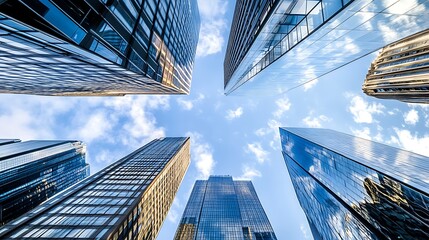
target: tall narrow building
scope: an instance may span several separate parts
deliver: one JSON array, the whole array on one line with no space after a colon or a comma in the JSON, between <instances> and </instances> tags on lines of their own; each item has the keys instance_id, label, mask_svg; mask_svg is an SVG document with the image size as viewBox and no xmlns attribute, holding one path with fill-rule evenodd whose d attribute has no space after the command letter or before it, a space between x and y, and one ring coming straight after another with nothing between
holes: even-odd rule
<instances>
[{"instance_id":1,"label":"tall narrow building","mask_svg":"<svg viewBox=\"0 0 429 240\"><path fill-rule=\"evenodd\" d=\"M282 93L305 84L307 89L312 86L311 82L349 63L367 55L391 43L407 36L429 28L429 22L426 17L429 5L427 1L394 0L390 1L330 0L298 0L294 1L286 0L237 0L224 63L224 80L225 94L259 95L263 94Z\"/></svg>"},{"instance_id":2,"label":"tall narrow building","mask_svg":"<svg viewBox=\"0 0 429 240\"><path fill-rule=\"evenodd\" d=\"M89 166L85 160L85 146L82 142L76 141L38 141L40 140L22 142L17 139L0 139L0 226L26 213L54 195L81 180L89 176Z\"/></svg>"},{"instance_id":3,"label":"tall narrow building","mask_svg":"<svg viewBox=\"0 0 429 240\"><path fill-rule=\"evenodd\" d=\"M197 180L195 184L175 236L175 240L198 240L209 239L213 240L230 239L240 239L249 240L253 239L276 240L276 237L269 221L261 204L251 181L235 181L229 176L210 176L208 180Z\"/></svg>"},{"instance_id":4,"label":"tall narrow building","mask_svg":"<svg viewBox=\"0 0 429 240\"><path fill-rule=\"evenodd\" d=\"M3 226L0 230L0 239L32 239L36 238L47 239L140 239L155 240L180 184L190 163L190 143L189 138L161 138L151 142L70 188L58 194L43 204L18 219Z\"/></svg>"},{"instance_id":5,"label":"tall narrow building","mask_svg":"<svg viewBox=\"0 0 429 240\"><path fill-rule=\"evenodd\" d=\"M417 103L429 103L429 30L424 31L410 36L388 45L383 48L371 65L362 88L367 95L383 99L394 99L406 102Z\"/></svg>"},{"instance_id":6,"label":"tall narrow building","mask_svg":"<svg viewBox=\"0 0 429 240\"><path fill-rule=\"evenodd\" d=\"M323 129L281 128L280 133L282 145L282 152L300 204L306 215L315 239L429 239L429 158L421 155L331 130Z\"/></svg>"},{"instance_id":7,"label":"tall narrow building","mask_svg":"<svg viewBox=\"0 0 429 240\"><path fill-rule=\"evenodd\" d=\"M189 94L190 90L194 58L198 41L200 23L197 0L76 0L0 0L0 93L14 93L48 95L113 95L136 94Z\"/></svg>"}]
</instances>

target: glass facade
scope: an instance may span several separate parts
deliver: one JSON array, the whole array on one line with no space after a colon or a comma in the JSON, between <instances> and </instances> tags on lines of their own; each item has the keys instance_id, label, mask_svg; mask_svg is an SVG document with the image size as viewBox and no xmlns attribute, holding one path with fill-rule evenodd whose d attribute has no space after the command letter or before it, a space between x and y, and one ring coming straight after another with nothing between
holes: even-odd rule
<instances>
[{"instance_id":1,"label":"glass facade","mask_svg":"<svg viewBox=\"0 0 429 240\"><path fill-rule=\"evenodd\" d=\"M429 28L429 23L425 17L429 11L429 3L425 0L409 1L405 0L294 0L267 0L263 1L237 1L236 11L234 15L224 66L225 70L225 95L233 92L247 94L260 93L284 92L312 81L332 71L369 54L388 44L407 36Z\"/></svg>"},{"instance_id":2,"label":"glass facade","mask_svg":"<svg viewBox=\"0 0 429 240\"><path fill-rule=\"evenodd\" d=\"M371 65L362 88L367 95L385 99L397 99L405 102L422 103L429 103L429 29L417 34L402 39L383 48Z\"/></svg>"},{"instance_id":3,"label":"glass facade","mask_svg":"<svg viewBox=\"0 0 429 240\"><path fill-rule=\"evenodd\" d=\"M85 146L82 142L76 141L31 141L21 142L16 139L10 140L2 139L0 142L0 226L26 213L54 195L81 180L89 176L89 166L85 161Z\"/></svg>"},{"instance_id":4,"label":"glass facade","mask_svg":"<svg viewBox=\"0 0 429 240\"><path fill-rule=\"evenodd\" d=\"M171 205L178 188L190 163L189 138L164 138L154 140L146 145L91 176L55 196L43 204L18 219L7 224L0 229L0 239L132 239L155 239Z\"/></svg>"},{"instance_id":5,"label":"glass facade","mask_svg":"<svg viewBox=\"0 0 429 240\"><path fill-rule=\"evenodd\" d=\"M299 201L308 219L313 235L317 239L429 239L429 158L413 153L349 135L325 129L280 128L280 132L282 144L282 152Z\"/></svg>"},{"instance_id":6,"label":"glass facade","mask_svg":"<svg viewBox=\"0 0 429 240\"><path fill-rule=\"evenodd\" d=\"M235 181L229 176L210 176L208 180L198 180L195 184L175 236L175 240L198 240L202 239L221 240L225 239L236 240L249 240L253 239L270 240L277 240L270 223L260 202L252 183L249 181Z\"/></svg>"},{"instance_id":7,"label":"glass facade","mask_svg":"<svg viewBox=\"0 0 429 240\"><path fill-rule=\"evenodd\" d=\"M199 34L200 23L197 0L96 0L92 1L80 0L0 0L0 61L0 92L47 95L113 95L136 94L189 94L194 60Z\"/></svg>"}]
</instances>

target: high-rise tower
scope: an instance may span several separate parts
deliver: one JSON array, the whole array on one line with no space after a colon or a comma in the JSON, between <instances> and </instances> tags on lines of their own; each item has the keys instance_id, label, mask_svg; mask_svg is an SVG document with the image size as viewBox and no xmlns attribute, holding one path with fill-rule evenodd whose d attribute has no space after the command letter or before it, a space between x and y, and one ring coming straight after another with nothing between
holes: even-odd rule
<instances>
[{"instance_id":1,"label":"high-rise tower","mask_svg":"<svg viewBox=\"0 0 429 240\"><path fill-rule=\"evenodd\" d=\"M330 130L322 129L280 128L283 155L300 204L306 215L315 239L429 239L429 158L417 154L349 135Z\"/></svg>"},{"instance_id":2,"label":"high-rise tower","mask_svg":"<svg viewBox=\"0 0 429 240\"><path fill-rule=\"evenodd\" d=\"M429 22L426 17L429 2L425 1L394 0L390 1L332 0L253 0L237 0L224 65L225 78L224 80L225 94L235 93L247 95L281 93L302 85L311 86L310 82L349 63L367 55L391 43L407 36L429 28Z\"/></svg>"},{"instance_id":3,"label":"high-rise tower","mask_svg":"<svg viewBox=\"0 0 429 240\"><path fill-rule=\"evenodd\" d=\"M189 94L190 90L193 65L199 34L200 23L197 0L91 0L1 0L0 5L0 93L16 93L46 95L113 95L136 94Z\"/></svg>"},{"instance_id":4,"label":"high-rise tower","mask_svg":"<svg viewBox=\"0 0 429 240\"><path fill-rule=\"evenodd\" d=\"M421 103L429 103L429 30L424 31L407 37L384 47L371 65L362 88L367 95L385 99L395 99L406 102Z\"/></svg>"},{"instance_id":5,"label":"high-rise tower","mask_svg":"<svg viewBox=\"0 0 429 240\"><path fill-rule=\"evenodd\" d=\"M85 161L85 146L82 142L76 141L42 141L38 140L21 142L16 139L10 140L0 139L0 226L18 217L39 205L54 195L88 176L89 176L89 166Z\"/></svg>"},{"instance_id":6,"label":"high-rise tower","mask_svg":"<svg viewBox=\"0 0 429 240\"><path fill-rule=\"evenodd\" d=\"M243 239L248 240L255 239L276 240L276 237L269 221L261 204L251 181L235 181L229 176L210 176L208 180L198 180L195 184L175 236L175 240L192 240L209 239L213 240L230 239Z\"/></svg>"},{"instance_id":7,"label":"high-rise tower","mask_svg":"<svg viewBox=\"0 0 429 240\"><path fill-rule=\"evenodd\" d=\"M31 239L35 238L54 239L144 239L151 240L155 239L171 205L180 184L190 163L189 138L162 138L151 142L70 188L58 194L40 206L0 229L0 239Z\"/></svg>"}]
</instances>

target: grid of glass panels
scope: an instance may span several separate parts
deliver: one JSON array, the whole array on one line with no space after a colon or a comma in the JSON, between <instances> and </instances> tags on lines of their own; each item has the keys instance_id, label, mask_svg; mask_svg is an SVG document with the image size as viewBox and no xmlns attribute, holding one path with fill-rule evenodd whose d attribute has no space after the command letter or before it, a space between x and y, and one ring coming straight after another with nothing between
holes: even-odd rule
<instances>
[{"instance_id":1,"label":"grid of glass panels","mask_svg":"<svg viewBox=\"0 0 429 240\"><path fill-rule=\"evenodd\" d=\"M129 155L79 183L55 196L37 208L20 218L4 226L0 231L0 239L56 239L60 238L79 239L155 239L159 229L189 164L189 138L165 138L155 140L142 147Z\"/></svg>"},{"instance_id":2,"label":"grid of glass panels","mask_svg":"<svg viewBox=\"0 0 429 240\"><path fill-rule=\"evenodd\" d=\"M208 239L218 240L225 239L260 239L275 240L276 238L272 228L253 187L251 181L233 181L232 177L228 176L210 176L206 181L198 180L195 184L175 236L175 240Z\"/></svg>"},{"instance_id":3,"label":"grid of glass panels","mask_svg":"<svg viewBox=\"0 0 429 240\"><path fill-rule=\"evenodd\" d=\"M389 45L383 48L371 65L362 88L367 95L373 96L379 98L400 100L406 102L425 103L429 103L429 70L429 31L427 30L411 36Z\"/></svg>"},{"instance_id":4,"label":"grid of glass panels","mask_svg":"<svg viewBox=\"0 0 429 240\"><path fill-rule=\"evenodd\" d=\"M312 81L347 64L402 38L429 28L429 22L424 20L429 8L429 2L425 1L410 2L406 0L355 1L327 0L302 0L288 1L284 0L279 3L262 28L244 57L234 71L230 79L226 79L225 94L233 93L250 95L277 92L286 92L300 86L312 87Z\"/></svg>"},{"instance_id":5,"label":"grid of glass panels","mask_svg":"<svg viewBox=\"0 0 429 240\"><path fill-rule=\"evenodd\" d=\"M121 95L129 93L189 93L194 59L199 33L199 14L196 0L177 1L173 0L98 0L94 1L74 0L20 0L18 1L5 1L0 6L0 41L2 45L0 52L5 60L0 67L8 71L0 75L1 92L27 93L49 95Z\"/></svg>"},{"instance_id":6,"label":"grid of glass panels","mask_svg":"<svg viewBox=\"0 0 429 240\"><path fill-rule=\"evenodd\" d=\"M300 203L309 221L317 230L317 234L327 239L424 239L429 238L429 196L427 190L429 185L428 172L428 158L402 150L326 129L309 129L288 128L280 130L284 158L286 163Z\"/></svg>"},{"instance_id":7,"label":"grid of glass panels","mask_svg":"<svg viewBox=\"0 0 429 240\"><path fill-rule=\"evenodd\" d=\"M37 206L55 194L63 190L88 176L89 176L89 166L85 161L85 146L82 142L56 141L36 141L18 142L15 140L6 145L0 145L0 226L18 217Z\"/></svg>"}]
</instances>

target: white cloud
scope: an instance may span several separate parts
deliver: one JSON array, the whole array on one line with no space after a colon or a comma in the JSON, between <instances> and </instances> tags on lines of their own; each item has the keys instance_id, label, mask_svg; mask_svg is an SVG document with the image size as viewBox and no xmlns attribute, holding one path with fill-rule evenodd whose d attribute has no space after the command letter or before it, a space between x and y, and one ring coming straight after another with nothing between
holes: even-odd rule
<instances>
[{"instance_id":1,"label":"white cloud","mask_svg":"<svg viewBox=\"0 0 429 240\"><path fill-rule=\"evenodd\" d=\"M228 120L231 120L241 117L244 112L242 107L238 107L237 109L233 110L228 110L226 116L224 117Z\"/></svg>"},{"instance_id":2,"label":"white cloud","mask_svg":"<svg viewBox=\"0 0 429 240\"><path fill-rule=\"evenodd\" d=\"M252 167L250 167L246 165L244 165L242 169L242 175L239 177L234 177L235 180L252 180L256 177L260 177L262 176L261 172L256 169Z\"/></svg>"},{"instance_id":3,"label":"white cloud","mask_svg":"<svg viewBox=\"0 0 429 240\"><path fill-rule=\"evenodd\" d=\"M312 80L307 82L303 85L304 87L304 91L307 91L312 88L318 83L318 79L314 79Z\"/></svg>"},{"instance_id":4,"label":"white cloud","mask_svg":"<svg viewBox=\"0 0 429 240\"><path fill-rule=\"evenodd\" d=\"M418 111L414 109L411 109L410 111L404 114L404 119L405 123L411 125L415 125L419 120L419 118Z\"/></svg>"},{"instance_id":5,"label":"white cloud","mask_svg":"<svg viewBox=\"0 0 429 240\"><path fill-rule=\"evenodd\" d=\"M177 102L180 107L185 110L189 111L193 109L194 105L195 104L203 100L206 97L202 94L199 94L197 98L193 99L189 99L189 97L188 96L184 97L180 97L176 99ZM188 98L188 100L185 99Z\"/></svg>"},{"instance_id":6,"label":"white cloud","mask_svg":"<svg viewBox=\"0 0 429 240\"><path fill-rule=\"evenodd\" d=\"M170 222L174 223L178 223L180 215L178 209L182 208L182 205L179 200L178 197L175 197L173 201L172 205L169 211L168 210L167 218Z\"/></svg>"},{"instance_id":7,"label":"white cloud","mask_svg":"<svg viewBox=\"0 0 429 240\"><path fill-rule=\"evenodd\" d=\"M112 127L112 125L105 113L101 111L99 111L89 116L89 119L87 119L85 124L79 130L77 134L78 139L83 141L87 143L89 143L97 139L98 138L105 136Z\"/></svg>"},{"instance_id":8,"label":"white cloud","mask_svg":"<svg viewBox=\"0 0 429 240\"><path fill-rule=\"evenodd\" d=\"M261 163L263 163L267 160L268 152L263 149L260 143L256 142L256 143L247 144L246 151L253 154L258 162Z\"/></svg>"},{"instance_id":9,"label":"white cloud","mask_svg":"<svg viewBox=\"0 0 429 240\"><path fill-rule=\"evenodd\" d=\"M203 138L201 134L194 132L189 132L185 134L191 138L191 154L192 162L194 162L199 174L199 177L205 179L209 177L213 171L215 163L213 156L213 150L211 146L207 143L203 142Z\"/></svg>"},{"instance_id":10,"label":"white cloud","mask_svg":"<svg viewBox=\"0 0 429 240\"><path fill-rule=\"evenodd\" d=\"M273 114L276 118L280 118L284 113L290 109L291 105L291 104L288 98L286 97L278 99L276 102L277 109Z\"/></svg>"},{"instance_id":11,"label":"white cloud","mask_svg":"<svg viewBox=\"0 0 429 240\"><path fill-rule=\"evenodd\" d=\"M399 144L399 146L409 151L410 151L427 156L429 156L429 135L425 135L422 137L418 137L417 134L413 134L408 130L403 130L395 129L395 134L396 132L397 137L391 137L391 141L389 142L395 143L395 142Z\"/></svg>"},{"instance_id":12,"label":"white cloud","mask_svg":"<svg viewBox=\"0 0 429 240\"><path fill-rule=\"evenodd\" d=\"M303 235L304 239L310 239L308 240L312 239L310 235L307 230L307 229L303 224L300 225L300 229Z\"/></svg>"},{"instance_id":13,"label":"white cloud","mask_svg":"<svg viewBox=\"0 0 429 240\"><path fill-rule=\"evenodd\" d=\"M371 140L372 139L370 129L368 127L364 127L364 128L359 130L355 129L353 129L351 130L354 136L355 136L369 140Z\"/></svg>"},{"instance_id":14,"label":"white cloud","mask_svg":"<svg viewBox=\"0 0 429 240\"><path fill-rule=\"evenodd\" d=\"M383 113L384 105L383 105L379 103L371 103L371 104L365 101L362 97L358 96L354 96L351 101L351 105L349 106L349 110L352 114L355 122L358 123L372 123L373 121L373 114L379 114Z\"/></svg>"},{"instance_id":15,"label":"white cloud","mask_svg":"<svg viewBox=\"0 0 429 240\"><path fill-rule=\"evenodd\" d=\"M303 119L304 124L309 127L316 128L320 128L322 126L321 122L325 122L330 120L327 116L323 115L319 115L321 116L315 117L308 116Z\"/></svg>"},{"instance_id":16,"label":"white cloud","mask_svg":"<svg viewBox=\"0 0 429 240\"><path fill-rule=\"evenodd\" d=\"M219 0L198 0L198 2L201 20L201 24L198 47L197 48L197 57L202 57L220 52L224 43L223 33L226 29L226 24L225 15L227 8L227 1Z\"/></svg>"}]
</instances>

